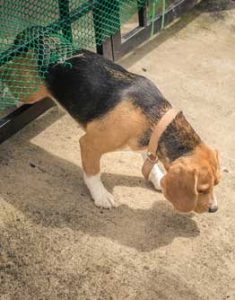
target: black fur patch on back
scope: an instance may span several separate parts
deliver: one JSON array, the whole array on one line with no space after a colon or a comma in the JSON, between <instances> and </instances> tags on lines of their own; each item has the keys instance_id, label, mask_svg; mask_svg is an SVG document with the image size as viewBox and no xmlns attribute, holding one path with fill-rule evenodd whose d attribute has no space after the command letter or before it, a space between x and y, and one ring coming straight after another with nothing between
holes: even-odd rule
<instances>
[{"instance_id":1,"label":"black fur patch on back","mask_svg":"<svg viewBox=\"0 0 235 300\"><path fill-rule=\"evenodd\" d=\"M130 73L120 66L106 59L101 56L86 50L80 50L71 58L66 60L64 63L59 63L49 68L46 83L47 87L55 98L70 114L74 118L81 123L85 124L97 118L101 117L116 106L119 102L123 100L123 91L134 85L138 77L139 76Z\"/></svg>"},{"instance_id":2,"label":"black fur patch on back","mask_svg":"<svg viewBox=\"0 0 235 300\"><path fill-rule=\"evenodd\" d=\"M156 122L171 105L167 102L153 83L145 77L131 73L126 70L122 67L102 57L102 56L86 50L78 50L72 58L68 59L63 63L59 63L50 67L48 73L46 80L46 84L49 90L58 102L80 123L85 124L96 118L100 118L122 101L129 100L136 106L140 108L147 117L150 123Z\"/></svg>"},{"instance_id":3,"label":"black fur patch on back","mask_svg":"<svg viewBox=\"0 0 235 300\"><path fill-rule=\"evenodd\" d=\"M149 121L150 125L155 124L165 113L171 106L169 102L163 96L154 83L145 77L139 75L136 80L135 84L128 88L125 92L127 96L133 100L133 104L140 108L147 117Z\"/></svg>"}]
</instances>

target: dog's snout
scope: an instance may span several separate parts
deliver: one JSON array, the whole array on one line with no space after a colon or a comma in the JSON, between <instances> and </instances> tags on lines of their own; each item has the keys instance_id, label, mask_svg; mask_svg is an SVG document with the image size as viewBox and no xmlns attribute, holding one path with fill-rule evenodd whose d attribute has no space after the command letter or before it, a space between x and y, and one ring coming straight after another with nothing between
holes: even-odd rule
<instances>
[{"instance_id":1,"label":"dog's snout","mask_svg":"<svg viewBox=\"0 0 235 300\"><path fill-rule=\"evenodd\" d=\"M209 207L208 211L209 213L213 213L217 211L218 210L218 206L217 205L215 206Z\"/></svg>"},{"instance_id":2,"label":"dog's snout","mask_svg":"<svg viewBox=\"0 0 235 300\"><path fill-rule=\"evenodd\" d=\"M209 213L213 213L217 211L218 209L218 203L215 195L214 194L213 192L212 194L212 198L209 204L209 208L208 211Z\"/></svg>"}]
</instances>

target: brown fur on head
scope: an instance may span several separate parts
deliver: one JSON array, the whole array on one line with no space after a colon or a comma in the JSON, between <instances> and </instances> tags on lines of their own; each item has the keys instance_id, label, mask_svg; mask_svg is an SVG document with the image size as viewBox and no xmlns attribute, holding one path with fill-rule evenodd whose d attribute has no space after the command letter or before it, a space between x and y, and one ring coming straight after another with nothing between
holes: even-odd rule
<instances>
[{"instance_id":1,"label":"brown fur on head","mask_svg":"<svg viewBox=\"0 0 235 300\"><path fill-rule=\"evenodd\" d=\"M169 166L167 174L161 179L161 184L164 196L169 200L178 211L183 212L187 212L194 211L198 213L206 212L207 211L216 205L213 190L214 186L219 183L220 175L220 170L218 156L218 152L209 148L206 144L201 144L195 148L195 149L191 155L181 157L177 159Z\"/></svg>"}]
</instances>

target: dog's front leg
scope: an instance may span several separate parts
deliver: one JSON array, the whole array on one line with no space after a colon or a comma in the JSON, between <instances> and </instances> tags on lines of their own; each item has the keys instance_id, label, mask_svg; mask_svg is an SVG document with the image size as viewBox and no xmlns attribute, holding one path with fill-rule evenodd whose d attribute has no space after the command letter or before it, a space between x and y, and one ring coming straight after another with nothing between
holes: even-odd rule
<instances>
[{"instance_id":1,"label":"dog's front leg","mask_svg":"<svg viewBox=\"0 0 235 300\"><path fill-rule=\"evenodd\" d=\"M161 186L160 182L162 178L164 175L163 173L157 164L156 163L150 173L149 178L149 182L150 180L153 184L156 190L161 191Z\"/></svg>"},{"instance_id":2,"label":"dog's front leg","mask_svg":"<svg viewBox=\"0 0 235 300\"><path fill-rule=\"evenodd\" d=\"M162 178L164 175L157 163L153 166L153 167L149 175L148 181L149 180L153 184L156 190L161 191L161 186L160 182ZM144 160L145 160L147 156L146 153L142 153L142 156Z\"/></svg>"},{"instance_id":3,"label":"dog's front leg","mask_svg":"<svg viewBox=\"0 0 235 300\"><path fill-rule=\"evenodd\" d=\"M94 201L96 206L106 208L110 208L116 205L112 194L107 191L102 182L100 176L100 160L103 153L101 153L99 147L95 145L93 140L88 135L84 135L80 140L81 155L83 168L83 172L84 180L89 190Z\"/></svg>"}]
</instances>

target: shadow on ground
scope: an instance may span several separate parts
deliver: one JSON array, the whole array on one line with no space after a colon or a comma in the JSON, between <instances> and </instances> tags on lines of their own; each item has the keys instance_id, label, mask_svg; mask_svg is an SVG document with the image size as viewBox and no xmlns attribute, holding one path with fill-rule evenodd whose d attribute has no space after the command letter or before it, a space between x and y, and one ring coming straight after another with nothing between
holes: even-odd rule
<instances>
[{"instance_id":1,"label":"shadow on ground","mask_svg":"<svg viewBox=\"0 0 235 300\"><path fill-rule=\"evenodd\" d=\"M18 137L7 142L6 153L3 144L0 156L1 166L1 178L0 189L3 199L21 211L35 223L40 224L45 227L68 227L76 231L82 231L92 236L102 236L127 246L135 248L140 251L149 251L171 243L175 237L196 237L199 233L196 222L188 216L175 214L163 196L149 209L134 209L124 205L112 210L103 210L95 207L83 182L81 167L51 154L37 146L29 142L32 131L28 130L25 134L20 136L20 152L26 154L14 165L13 153L8 150L19 146ZM111 192L115 186L140 187L144 189L149 188L141 177L120 175L107 173L103 175L104 183ZM56 118L52 113L36 121L34 125L34 134L38 134L46 126ZM14 167L14 175L9 173Z\"/></svg>"},{"instance_id":2,"label":"shadow on ground","mask_svg":"<svg viewBox=\"0 0 235 300\"><path fill-rule=\"evenodd\" d=\"M220 12L224 10L229 10L235 7L235 5L234 0L205 0L207 1L202 1L202 2L198 4L197 8L202 11L212 12L213 13Z\"/></svg>"}]
</instances>

